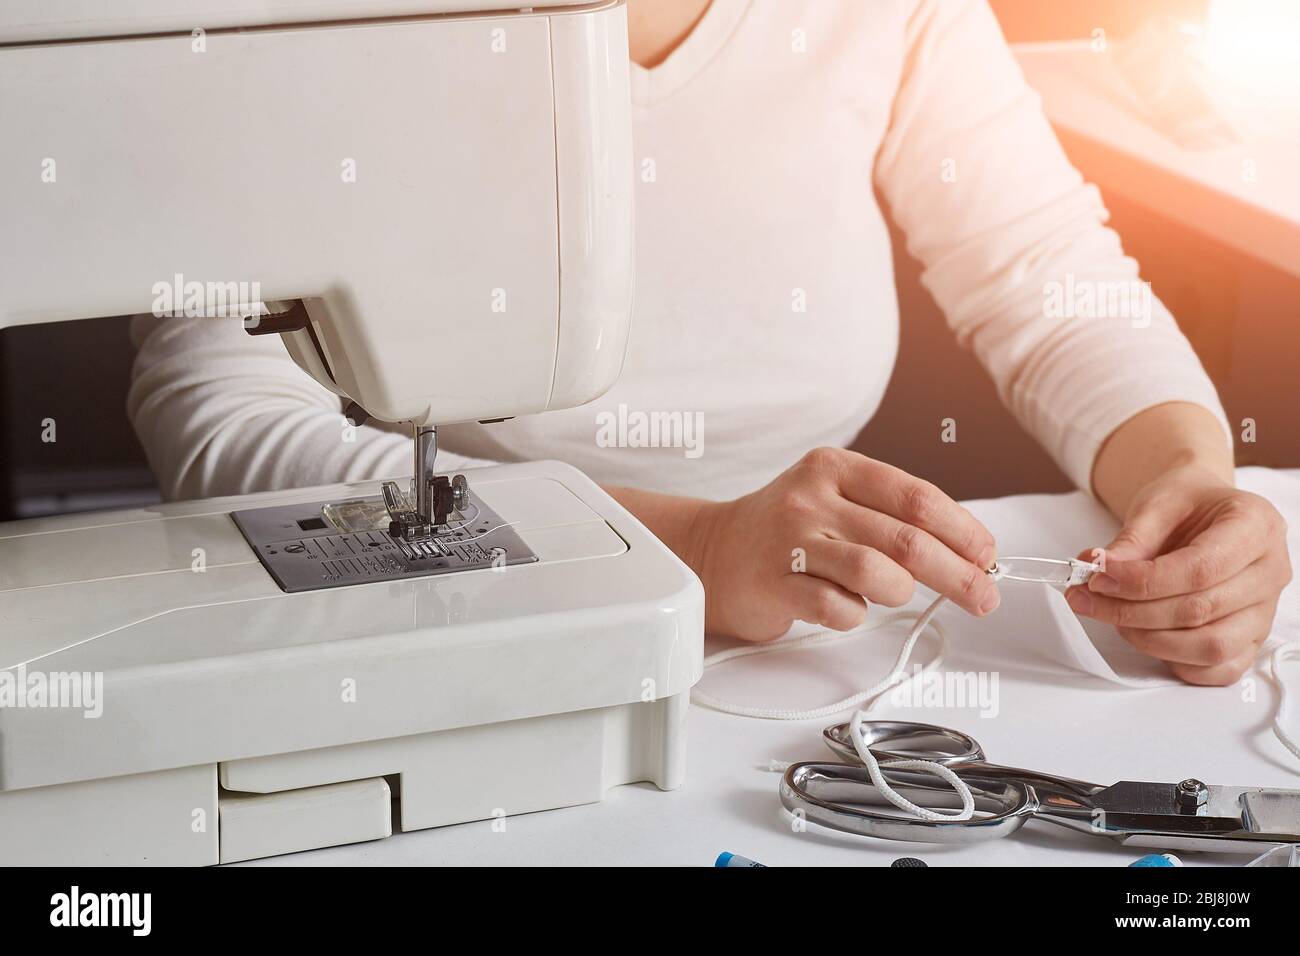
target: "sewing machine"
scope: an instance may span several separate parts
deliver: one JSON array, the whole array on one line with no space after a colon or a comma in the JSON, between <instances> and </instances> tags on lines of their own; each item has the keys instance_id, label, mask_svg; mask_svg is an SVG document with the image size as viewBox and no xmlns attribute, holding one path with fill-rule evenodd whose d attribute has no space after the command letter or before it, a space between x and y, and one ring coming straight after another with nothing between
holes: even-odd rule
<instances>
[{"instance_id":1,"label":"sewing machine","mask_svg":"<svg viewBox=\"0 0 1300 956\"><path fill-rule=\"evenodd\" d=\"M0 326L158 311L159 290L178 290L167 310L242 322L250 334L279 334L298 366L336 394L351 421L408 422L413 432L412 478L0 524L0 863L213 864L367 840L413 830L597 801L609 787L638 780L679 787L688 692L702 671L703 591L691 571L588 478L560 462L521 463L438 476L436 425L571 408L601 395L618 376L626 347L632 288L632 167L625 13L621 2L534 0L523 10L496 10L494 0L287 0L238 4L207 0L9 0L0 22Z\"/></svg>"}]
</instances>

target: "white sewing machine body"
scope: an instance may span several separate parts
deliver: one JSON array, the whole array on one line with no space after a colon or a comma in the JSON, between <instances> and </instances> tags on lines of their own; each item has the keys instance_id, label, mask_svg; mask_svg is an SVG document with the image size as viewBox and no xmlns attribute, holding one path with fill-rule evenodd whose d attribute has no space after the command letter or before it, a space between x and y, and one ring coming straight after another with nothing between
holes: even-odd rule
<instances>
[{"instance_id":1,"label":"white sewing machine body","mask_svg":"<svg viewBox=\"0 0 1300 956\"><path fill-rule=\"evenodd\" d=\"M697 579L657 540L578 471L545 461L472 471L477 496L506 520L536 555L536 562L286 593L273 581L229 516L232 510L300 503L306 516L319 514L318 502L374 494L374 485L325 488L165 505L134 511L33 519L0 526L0 619L6 623L0 665L18 674L103 674L100 716L78 707L1 707L0 717L0 858L5 862L210 864L390 835L387 777L400 780L400 827L409 830L595 801L612 785L644 780L670 790L682 781L684 724L689 690L702 671L702 591Z\"/></svg>"},{"instance_id":2,"label":"white sewing machine body","mask_svg":"<svg viewBox=\"0 0 1300 956\"><path fill-rule=\"evenodd\" d=\"M632 294L632 154L626 23L622 0L582 5L544 0L524 11L475 14L484 0L294 0L232 5L213 0L11 0L0 10L0 326L156 311L240 316L255 303L302 301L312 326L283 336L289 352L313 377L381 421L442 424L509 417L582 404L605 392L617 378L625 354Z\"/></svg>"},{"instance_id":3,"label":"white sewing machine body","mask_svg":"<svg viewBox=\"0 0 1300 956\"><path fill-rule=\"evenodd\" d=\"M433 538L391 536L374 483L172 504L125 512L43 518L0 525L0 699L0 851L0 863L217 863L382 837L391 833L390 795L400 796L400 828L415 829L594 801L610 786L637 780L679 786L687 693L702 671L703 591L695 575L595 484L566 465L543 462L473 470L469 503ZM0 326L146 312L241 316L264 303L294 303L298 326L277 328L294 360L321 383L380 420L432 425L540 412L593 400L616 380L626 347L632 296L632 158L625 13L620 0L580 5L551 0L504 12L481 0L282 0L233 6L212 0L13 0L0 13ZM92 707L47 706L84 675L96 701Z\"/></svg>"}]
</instances>

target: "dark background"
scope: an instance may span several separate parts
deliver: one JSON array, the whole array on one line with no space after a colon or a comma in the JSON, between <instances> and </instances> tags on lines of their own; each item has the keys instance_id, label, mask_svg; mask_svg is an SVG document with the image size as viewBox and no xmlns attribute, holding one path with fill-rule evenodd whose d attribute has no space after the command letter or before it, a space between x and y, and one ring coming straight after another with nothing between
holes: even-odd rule
<instances>
[{"instance_id":1,"label":"dark background","mask_svg":"<svg viewBox=\"0 0 1300 956\"><path fill-rule=\"evenodd\" d=\"M124 411L133 353L125 319L101 319L9 329L0 332L0 520L24 516L129 505L158 500L156 487ZM1294 325L1300 282L1173 224L1154 211L1106 195L1113 222L1159 296L1174 311L1221 390L1231 421L1250 415L1260 421L1259 440L1239 463L1300 466L1300 391L1295 370L1300 367L1300 335ZM896 237L902 340L899 363L880 411L854 447L934 481L958 499L1070 488L1064 476L1000 406L990 382L971 356L959 350L932 300L918 285L919 266L907 259L901 238ZM1120 38L1154 15L1172 14L1194 18L1202 14L1207 0L992 0L1010 42L1084 38L1100 25L1110 38ZM961 396L961 441L949 445L938 441L940 420L952 414L953 395ZM40 442L42 420L56 419L59 441Z\"/></svg>"}]
</instances>

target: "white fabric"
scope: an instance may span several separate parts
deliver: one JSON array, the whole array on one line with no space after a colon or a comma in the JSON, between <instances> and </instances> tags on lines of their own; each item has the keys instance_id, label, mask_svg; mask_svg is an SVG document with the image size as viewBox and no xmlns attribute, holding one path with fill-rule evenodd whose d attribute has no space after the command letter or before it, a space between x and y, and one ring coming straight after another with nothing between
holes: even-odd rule
<instances>
[{"instance_id":1,"label":"white fabric","mask_svg":"<svg viewBox=\"0 0 1300 956\"><path fill-rule=\"evenodd\" d=\"M1142 688L1177 682L1170 674L1121 674L1102 653L1084 629L1083 624L1066 602L1063 590L1043 587L1037 595L1024 594L1024 598L1045 613L1040 633L1058 635L1064 662L1069 667L1111 683L1134 688ZM1026 590L1021 588L1018 595Z\"/></svg>"},{"instance_id":2,"label":"white fabric","mask_svg":"<svg viewBox=\"0 0 1300 956\"><path fill-rule=\"evenodd\" d=\"M1135 329L1128 319L1047 318L1044 291L1048 283L1128 282L1138 275L1106 221L1098 193L1068 164L983 0L715 0L693 35L658 68L634 71L637 180L637 301L629 355L618 385L593 405L496 424L444 427L440 437L449 469L465 465L452 452L492 460L562 458L603 482L716 498L734 497L767 482L812 446L848 444L875 412L894 365L899 331L889 234L875 191L882 195L956 334L987 367L1012 412L1085 489L1099 442L1141 409L1173 399L1197 403L1222 416L1215 392L1168 313L1156 302L1151 327ZM294 366L274 337L250 339L232 319L138 320L135 330L140 347L129 411L167 498L210 496L409 473L410 446L403 436L367 428L345 443L338 401ZM598 415L680 413L703 423L701 455L682 447L602 447L597 441Z\"/></svg>"}]
</instances>

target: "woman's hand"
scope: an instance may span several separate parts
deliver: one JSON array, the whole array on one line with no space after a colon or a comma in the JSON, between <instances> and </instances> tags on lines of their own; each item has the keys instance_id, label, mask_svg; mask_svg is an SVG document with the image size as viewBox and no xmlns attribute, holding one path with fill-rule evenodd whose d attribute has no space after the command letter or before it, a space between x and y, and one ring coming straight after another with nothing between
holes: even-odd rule
<instances>
[{"instance_id":1,"label":"woman's hand","mask_svg":"<svg viewBox=\"0 0 1300 956\"><path fill-rule=\"evenodd\" d=\"M823 448L814 450L764 488L729 503L702 503L691 525L695 542L689 559L706 586L706 627L709 632L754 640L770 640L784 633L796 619L842 631L863 623L867 601L894 607L908 603L918 580L975 615L987 614L998 606L999 594L986 572L996 559L995 542L990 532L967 511L934 486L893 467L844 449Z\"/></svg>"},{"instance_id":2,"label":"woman's hand","mask_svg":"<svg viewBox=\"0 0 1300 956\"><path fill-rule=\"evenodd\" d=\"M1234 682L1252 665L1260 645L1269 635L1281 591L1291 579L1285 520L1265 498L1236 489L1220 470L1188 465L1164 473L1135 494L1125 513L1123 530L1104 551L1105 573L1094 575L1087 586L1070 589L1066 599L1077 613L1112 624L1138 650L1166 661L1174 675L1189 683L1222 685Z\"/></svg>"}]
</instances>

